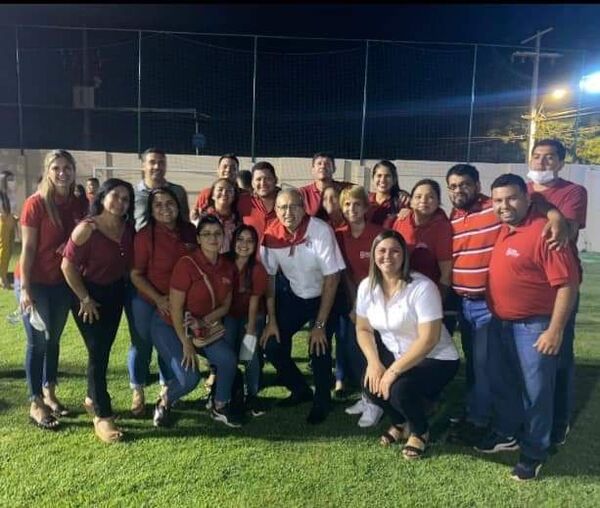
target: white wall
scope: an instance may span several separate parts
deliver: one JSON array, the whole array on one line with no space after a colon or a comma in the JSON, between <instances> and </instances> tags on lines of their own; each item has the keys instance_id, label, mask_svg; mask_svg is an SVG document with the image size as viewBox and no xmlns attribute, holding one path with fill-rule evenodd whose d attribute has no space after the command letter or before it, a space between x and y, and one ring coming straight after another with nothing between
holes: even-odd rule
<instances>
[{"instance_id":1,"label":"white wall","mask_svg":"<svg viewBox=\"0 0 600 508\"><path fill-rule=\"evenodd\" d=\"M588 192L587 228L580 233L579 247L583 250L600 252L600 166L576 165L566 165L560 176L584 186ZM99 177L115 176L134 183L140 179L140 163L136 154L119 153L72 151L77 163L77 181L82 183L96 171ZM194 203L198 192L213 182L218 160L218 156L170 155L168 159L168 180L185 186L188 191L190 205ZM25 150L23 157L18 150L2 149L0 153L0 170L9 169L17 175L17 199L19 204L34 190L37 178L41 174L45 150ZM393 163L398 167L400 186L409 191L417 180L424 178L434 178L444 188L445 175L448 169L457 162L449 161L413 161L397 160ZM264 158L274 165L281 183L296 186L305 185L311 181L310 170L311 158ZM377 161L368 159L362 167L358 161L337 159L336 178L370 186L370 170ZM527 171L527 164L498 164L473 162L480 173L483 191L489 194L490 185L497 176L504 173L515 173L524 177ZM253 163L249 157L240 157L240 169L250 169ZM448 211L450 207L446 192L442 196L442 206ZM108 166L114 169L107 173Z\"/></svg>"}]
</instances>

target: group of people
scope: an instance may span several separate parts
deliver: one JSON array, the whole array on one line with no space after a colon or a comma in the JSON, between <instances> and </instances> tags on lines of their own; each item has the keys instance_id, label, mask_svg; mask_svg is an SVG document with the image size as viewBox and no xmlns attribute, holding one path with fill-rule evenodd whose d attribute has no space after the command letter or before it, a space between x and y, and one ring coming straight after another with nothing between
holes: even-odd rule
<instances>
[{"instance_id":1,"label":"group of people","mask_svg":"<svg viewBox=\"0 0 600 508\"><path fill-rule=\"evenodd\" d=\"M240 374L237 364L244 364L244 410L257 417L267 410L259 397L264 360L274 365L278 381L291 393L278 404L285 407L311 402L306 423L319 424L329 416L333 396L343 396L353 387L362 390L361 398L345 412L360 415L359 426L374 426L386 414L392 424L379 438L383 446L406 441L401 451L405 459L421 458L429 441L428 418L459 367L459 355L451 337L456 324L456 310L466 364L466 398L462 438L486 454L520 448L521 454L512 476L522 480L535 478L552 444L563 444L569 431L573 400L573 338L581 274L576 245L578 230L585 227L586 189L558 177L565 160L565 148L557 140L540 140L532 150L528 184L518 176L506 173L493 182L490 197L483 194L476 167L460 163L448 169L446 183L453 209L448 217L441 207L441 185L431 178L418 181L409 193L400 189L396 166L384 159L372 168L372 191L333 178L335 164L332 155L317 152L312 160L312 184L299 188L279 188L275 167L267 161L256 162L244 184L235 155L221 156L214 185L200 192L190 212L185 188L166 180L167 154L153 147L142 153L143 178L136 186L112 177L89 191L89 206L74 195L76 166L70 152L58 150L48 153L38 191L26 200L20 218L24 246L14 280L27 334L26 370L32 422L45 429L55 429L69 412L56 395L60 338L70 309L88 351L88 389L84 405L93 417L95 433L104 442L120 441L124 432L116 425L106 381L109 356L124 309L131 337L128 364L134 416L143 416L152 349L157 351L161 389L153 410L154 426L172 425L171 407L200 383L198 354L210 364L211 397L207 406L213 419L235 428L242 424L241 410L232 404ZM292 337L308 323L308 359L314 380L314 392L292 357ZM335 369L331 345L335 335Z\"/></svg>"}]
</instances>

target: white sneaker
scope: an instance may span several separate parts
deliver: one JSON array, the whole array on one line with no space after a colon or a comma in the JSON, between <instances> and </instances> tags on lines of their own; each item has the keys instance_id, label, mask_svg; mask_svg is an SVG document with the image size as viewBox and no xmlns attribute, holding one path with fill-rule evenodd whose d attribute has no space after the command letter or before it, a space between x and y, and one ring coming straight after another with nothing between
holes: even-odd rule
<instances>
[{"instance_id":1,"label":"white sneaker","mask_svg":"<svg viewBox=\"0 0 600 508\"><path fill-rule=\"evenodd\" d=\"M367 402L365 398L361 397L356 403L349 407L345 409L345 412L350 415L354 415L361 414L365 411Z\"/></svg>"},{"instance_id":2,"label":"white sneaker","mask_svg":"<svg viewBox=\"0 0 600 508\"><path fill-rule=\"evenodd\" d=\"M383 415L383 409L373 403L367 402L366 407L361 417L358 422L358 426L363 428L368 427L375 426L379 422Z\"/></svg>"}]
</instances>

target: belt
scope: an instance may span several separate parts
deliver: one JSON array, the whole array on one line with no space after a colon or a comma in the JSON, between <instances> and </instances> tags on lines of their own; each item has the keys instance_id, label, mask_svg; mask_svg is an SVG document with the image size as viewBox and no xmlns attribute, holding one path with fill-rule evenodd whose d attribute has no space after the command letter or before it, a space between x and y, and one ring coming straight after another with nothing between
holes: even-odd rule
<instances>
[{"instance_id":1,"label":"belt","mask_svg":"<svg viewBox=\"0 0 600 508\"><path fill-rule=\"evenodd\" d=\"M464 294L459 296L468 300L478 301L476 300L484 300L485 298L485 294Z\"/></svg>"}]
</instances>

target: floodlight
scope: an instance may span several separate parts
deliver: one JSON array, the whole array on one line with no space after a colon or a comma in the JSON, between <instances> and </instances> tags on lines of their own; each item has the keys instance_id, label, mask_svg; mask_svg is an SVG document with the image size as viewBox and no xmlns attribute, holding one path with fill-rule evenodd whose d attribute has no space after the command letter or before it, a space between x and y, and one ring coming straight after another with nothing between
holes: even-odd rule
<instances>
[{"instance_id":1,"label":"floodlight","mask_svg":"<svg viewBox=\"0 0 600 508\"><path fill-rule=\"evenodd\" d=\"M583 77L580 81L580 88L587 93L596 94L600 93L600 72L594 72Z\"/></svg>"}]
</instances>

